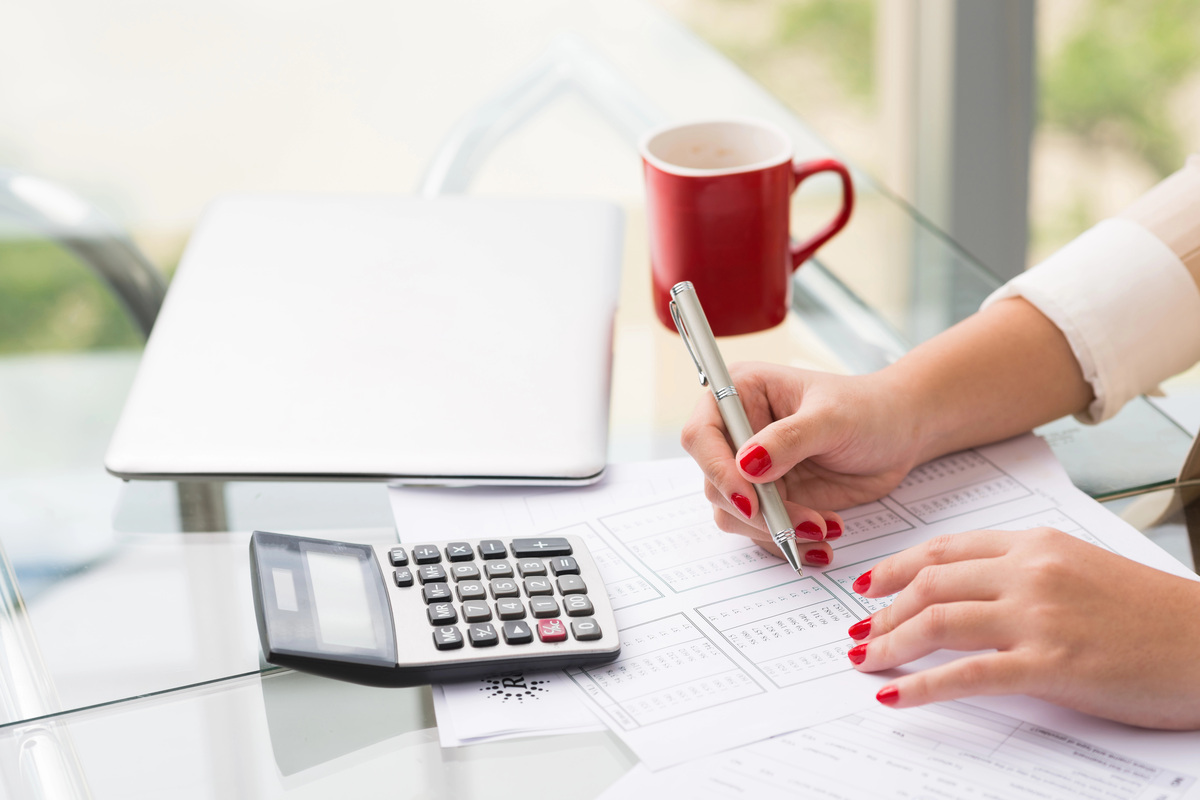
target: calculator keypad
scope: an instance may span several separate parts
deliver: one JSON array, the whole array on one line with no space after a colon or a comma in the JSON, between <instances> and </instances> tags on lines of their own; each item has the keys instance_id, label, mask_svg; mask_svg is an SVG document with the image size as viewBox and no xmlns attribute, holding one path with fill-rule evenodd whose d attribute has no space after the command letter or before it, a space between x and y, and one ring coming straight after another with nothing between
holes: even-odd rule
<instances>
[{"instance_id":1,"label":"calculator keypad","mask_svg":"<svg viewBox=\"0 0 1200 800\"><path fill-rule=\"evenodd\" d=\"M486 660L504 659L508 647L518 648L532 658L551 653L573 653L572 642L580 643L580 652L603 658L605 640L615 646L615 625L603 586L588 586L598 580L595 563L587 552L573 553L570 540L561 536L507 540L492 539L431 544L407 544L402 548L380 548L378 552L394 576L393 601L399 634L407 596L423 607L435 648L461 664L477 649L497 648ZM404 631L413 632L413 621L403 623ZM402 641L399 648L402 660L406 653ZM420 658L419 651L411 651L411 658ZM402 559L413 566L397 564ZM601 628L613 626L608 634ZM456 649L461 655L448 655Z\"/></svg>"}]
</instances>

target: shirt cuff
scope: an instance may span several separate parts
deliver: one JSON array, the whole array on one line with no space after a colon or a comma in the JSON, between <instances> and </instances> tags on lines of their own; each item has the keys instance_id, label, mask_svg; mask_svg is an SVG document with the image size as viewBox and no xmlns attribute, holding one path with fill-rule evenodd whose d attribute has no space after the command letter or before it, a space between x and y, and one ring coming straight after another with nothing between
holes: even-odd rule
<instances>
[{"instance_id":1,"label":"shirt cuff","mask_svg":"<svg viewBox=\"0 0 1200 800\"><path fill-rule=\"evenodd\" d=\"M1119 217L1101 222L1038 265L1008 282L984 301L983 309L1006 298L1023 297L1062 330L1096 399L1076 418L1085 423L1097 423L1114 415L1129 400L1200 360L1200 291L1183 263L1167 245L1139 224Z\"/></svg>"}]
</instances>

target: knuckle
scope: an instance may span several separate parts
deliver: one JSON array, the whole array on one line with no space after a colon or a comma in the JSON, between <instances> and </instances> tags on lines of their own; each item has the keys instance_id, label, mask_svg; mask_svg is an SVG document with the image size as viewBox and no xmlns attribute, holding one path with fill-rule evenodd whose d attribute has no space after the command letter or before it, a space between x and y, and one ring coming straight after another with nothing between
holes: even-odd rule
<instances>
[{"instance_id":1,"label":"knuckle","mask_svg":"<svg viewBox=\"0 0 1200 800\"><path fill-rule=\"evenodd\" d=\"M953 535L943 534L930 539L925 545L926 553L930 559L936 562L940 562L948 558L954 543Z\"/></svg>"},{"instance_id":2,"label":"knuckle","mask_svg":"<svg viewBox=\"0 0 1200 800\"><path fill-rule=\"evenodd\" d=\"M702 439L702 431L704 426L693 421L686 422L681 431L680 438L680 442L685 451L692 453L696 450Z\"/></svg>"},{"instance_id":3,"label":"knuckle","mask_svg":"<svg viewBox=\"0 0 1200 800\"><path fill-rule=\"evenodd\" d=\"M926 601L937 596L941 572L937 567L927 566L920 569L910 586L911 592L918 598Z\"/></svg>"},{"instance_id":4,"label":"knuckle","mask_svg":"<svg viewBox=\"0 0 1200 800\"><path fill-rule=\"evenodd\" d=\"M935 604L923 609L918 615L918 625L923 637L934 642L945 640L951 621L947 607L942 604Z\"/></svg>"},{"instance_id":5,"label":"knuckle","mask_svg":"<svg viewBox=\"0 0 1200 800\"><path fill-rule=\"evenodd\" d=\"M989 661L981 658L970 658L962 660L958 666L955 683L970 693L976 693L992 684L996 680L997 676Z\"/></svg>"},{"instance_id":6,"label":"knuckle","mask_svg":"<svg viewBox=\"0 0 1200 800\"><path fill-rule=\"evenodd\" d=\"M704 493L707 500L711 503L715 504L720 502L724 499L719 490L713 482L709 481L705 481Z\"/></svg>"}]
</instances>

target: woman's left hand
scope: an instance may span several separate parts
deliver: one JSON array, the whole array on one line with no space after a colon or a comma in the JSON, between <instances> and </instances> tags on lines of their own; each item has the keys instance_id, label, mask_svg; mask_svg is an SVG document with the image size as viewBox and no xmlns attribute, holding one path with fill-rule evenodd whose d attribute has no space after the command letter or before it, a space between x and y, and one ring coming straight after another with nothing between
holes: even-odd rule
<instances>
[{"instance_id":1,"label":"woman's left hand","mask_svg":"<svg viewBox=\"0 0 1200 800\"><path fill-rule=\"evenodd\" d=\"M870 598L899 593L892 604L851 629L863 642L849 652L858 670L872 672L891 669L942 649L962 651L991 650L897 678L876 695L887 705L906 707L976 695L1025 694L1091 714L1139 726L1175 729L1200 729L1200 584L1137 563L1053 529L1045 528L1022 532L978 531L940 537L884 560L855 582L855 590Z\"/></svg>"}]
</instances>

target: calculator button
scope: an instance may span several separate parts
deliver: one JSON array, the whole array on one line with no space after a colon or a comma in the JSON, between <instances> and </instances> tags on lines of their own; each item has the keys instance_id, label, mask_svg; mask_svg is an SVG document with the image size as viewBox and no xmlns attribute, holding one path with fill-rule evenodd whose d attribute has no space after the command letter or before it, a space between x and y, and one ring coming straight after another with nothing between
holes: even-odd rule
<instances>
[{"instance_id":1,"label":"calculator button","mask_svg":"<svg viewBox=\"0 0 1200 800\"><path fill-rule=\"evenodd\" d=\"M514 571L512 566L506 561L498 561L485 564L485 572L488 578L514 577Z\"/></svg>"},{"instance_id":2,"label":"calculator button","mask_svg":"<svg viewBox=\"0 0 1200 800\"><path fill-rule=\"evenodd\" d=\"M594 609L590 600L587 596L578 594L564 596L562 602L568 616L574 617L587 616L594 613Z\"/></svg>"},{"instance_id":3,"label":"calculator button","mask_svg":"<svg viewBox=\"0 0 1200 800\"><path fill-rule=\"evenodd\" d=\"M414 581L413 575L410 569L406 567L394 570L393 576L395 583L398 587L405 587L412 586Z\"/></svg>"},{"instance_id":4,"label":"calculator button","mask_svg":"<svg viewBox=\"0 0 1200 800\"><path fill-rule=\"evenodd\" d=\"M490 582L492 597L498 599L504 597L518 597L520 594L519 588L515 580L507 579L497 579Z\"/></svg>"},{"instance_id":5,"label":"calculator button","mask_svg":"<svg viewBox=\"0 0 1200 800\"><path fill-rule=\"evenodd\" d=\"M539 637L542 642L560 642L566 640L566 630L562 621L558 619L543 619L538 622L538 633Z\"/></svg>"},{"instance_id":6,"label":"calculator button","mask_svg":"<svg viewBox=\"0 0 1200 800\"><path fill-rule=\"evenodd\" d=\"M395 567L408 566L408 556L405 549L402 547L394 547L389 552L389 556L390 564Z\"/></svg>"},{"instance_id":7,"label":"calculator button","mask_svg":"<svg viewBox=\"0 0 1200 800\"><path fill-rule=\"evenodd\" d=\"M587 594L587 588L583 579L578 575L565 575L556 579L559 593L563 595Z\"/></svg>"},{"instance_id":8,"label":"calculator button","mask_svg":"<svg viewBox=\"0 0 1200 800\"><path fill-rule=\"evenodd\" d=\"M523 619L526 614L524 604L519 600L506 599L497 601L495 604L498 618L502 620L506 620Z\"/></svg>"},{"instance_id":9,"label":"calculator button","mask_svg":"<svg viewBox=\"0 0 1200 800\"><path fill-rule=\"evenodd\" d=\"M433 633L433 637L435 645L439 650L448 650L460 648L463 644L464 640L460 631L455 626L446 626L435 629Z\"/></svg>"},{"instance_id":10,"label":"calculator button","mask_svg":"<svg viewBox=\"0 0 1200 800\"><path fill-rule=\"evenodd\" d=\"M472 563L461 563L457 564L453 564L450 569L456 581L469 580L474 580L480 578L480 573L478 567Z\"/></svg>"},{"instance_id":11,"label":"calculator button","mask_svg":"<svg viewBox=\"0 0 1200 800\"><path fill-rule=\"evenodd\" d=\"M535 618L546 618L559 616L559 608L558 604L553 598L545 597L534 597L529 600L529 607L532 614Z\"/></svg>"},{"instance_id":12,"label":"calculator button","mask_svg":"<svg viewBox=\"0 0 1200 800\"><path fill-rule=\"evenodd\" d=\"M447 583L433 582L424 585L422 592L424 600L427 604L449 600L451 597L450 587Z\"/></svg>"},{"instance_id":13,"label":"calculator button","mask_svg":"<svg viewBox=\"0 0 1200 800\"><path fill-rule=\"evenodd\" d=\"M456 588L457 596L460 601L486 599L487 594L483 583L479 581L461 581Z\"/></svg>"},{"instance_id":14,"label":"calculator button","mask_svg":"<svg viewBox=\"0 0 1200 800\"><path fill-rule=\"evenodd\" d=\"M418 571L418 578L422 584L434 582L447 582L447 575L441 564L428 564L421 567Z\"/></svg>"},{"instance_id":15,"label":"calculator button","mask_svg":"<svg viewBox=\"0 0 1200 800\"><path fill-rule=\"evenodd\" d=\"M578 575L580 571L577 561L572 556L561 556L549 560L549 566L554 575Z\"/></svg>"},{"instance_id":16,"label":"calculator button","mask_svg":"<svg viewBox=\"0 0 1200 800\"><path fill-rule=\"evenodd\" d=\"M598 639L602 638L602 632L597 622L592 618L571 620L571 628L573 636L576 640L585 641Z\"/></svg>"},{"instance_id":17,"label":"calculator button","mask_svg":"<svg viewBox=\"0 0 1200 800\"><path fill-rule=\"evenodd\" d=\"M468 635L470 639L472 646L477 647L491 646L497 644L498 640L498 636L493 626L487 623L470 625L468 631Z\"/></svg>"},{"instance_id":18,"label":"calculator button","mask_svg":"<svg viewBox=\"0 0 1200 800\"><path fill-rule=\"evenodd\" d=\"M464 602L462 606L463 620L469 623L489 621L492 617L491 609L486 602L476 600Z\"/></svg>"},{"instance_id":19,"label":"calculator button","mask_svg":"<svg viewBox=\"0 0 1200 800\"><path fill-rule=\"evenodd\" d=\"M480 556L484 559L498 559L507 557L507 550L501 540L483 540L479 542L478 549Z\"/></svg>"},{"instance_id":20,"label":"calculator button","mask_svg":"<svg viewBox=\"0 0 1200 800\"><path fill-rule=\"evenodd\" d=\"M524 581L525 594L529 596L544 595L553 594L553 588L549 578L529 578Z\"/></svg>"},{"instance_id":21,"label":"calculator button","mask_svg":"<svg viewBox=\"0 0 1200 800\"><path fill-rule=\"evenodd\" d=\"M506 622L503 627L504 638L507 644L523 644L532 642L532 631L530 626L522 622Z\"/></svg>"},{"instance_id":22,"label":"calculator button","mask_svg":"<svg viewBox=\"0 0 1200 800\"><path fill-rule=\"evenodd\" d=\"M457 613L454 607L451 603L436 603L428 607L427 612L430 623L436 625L440 623L452 623L457 622Z\"/></svg>"},{"instance_id":23,"label":"calculator button","mask_svg":"<svg viewBox=\"0 0 1200 800\"><path fill-rule=\"evenodd\" d=\"M467 561L474 559L474 554L470 544L463 542L451 542L446 545L445 550L447 558L450 562Z\"/></svg>"},{"instance_id":24,"label":"calculator button","mask_svg":"<svg viewBox=\"0 0 1200 800\"><path fill-rule=\"evenodd\" d=\"M525 538L513 539L511 543L513 552L515 557L534 556L547 556L572 555L572 549L567 539L560 537L542 537L538 538Z\"/></svg>"},{"instance_id":25,"label":"calculator button","mask_svg":"<svg viewBox=\"0 0 1200 800\"><path fill-rule=\"evenodd\" d=\"M533 575L539 576L546 575L546 570L542 561L537 559L527 560L518 562L517 569L522 577Z\"/></svg>"},{"instance_id":26,"label":"calculator button","mask_svg":"<svg viewBox=\"0 0 1200 800\"><path fill-rule=\"evenodd\" d=\"M428 564L440 562L441 558L440 552L437 547L430 545L419 545L412 548L412 556L417 565Z\"/></svg>"}]
</instances>

